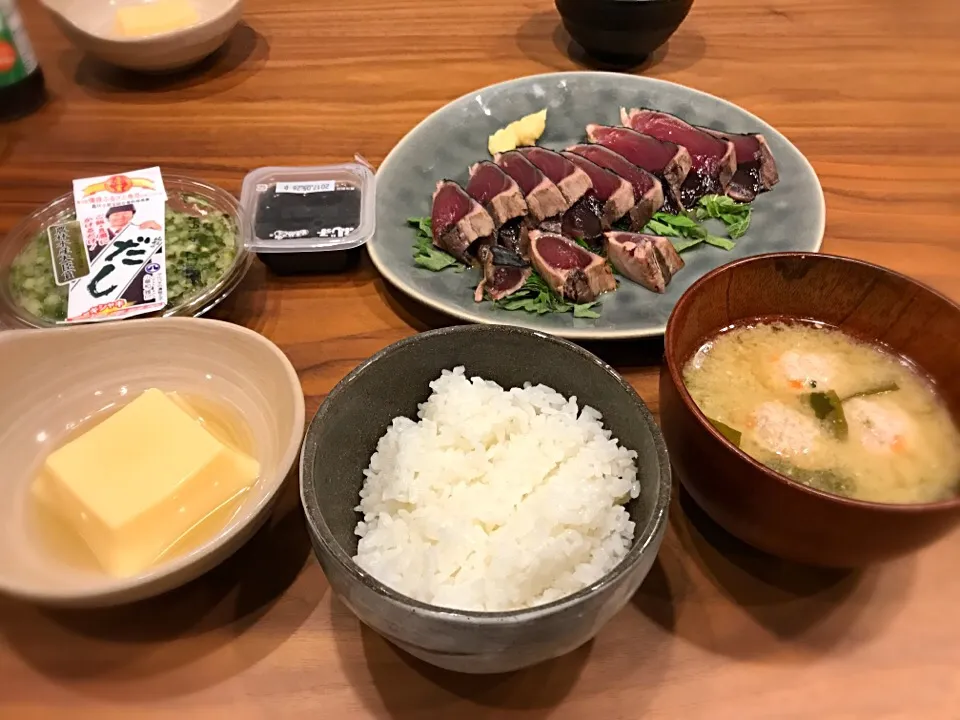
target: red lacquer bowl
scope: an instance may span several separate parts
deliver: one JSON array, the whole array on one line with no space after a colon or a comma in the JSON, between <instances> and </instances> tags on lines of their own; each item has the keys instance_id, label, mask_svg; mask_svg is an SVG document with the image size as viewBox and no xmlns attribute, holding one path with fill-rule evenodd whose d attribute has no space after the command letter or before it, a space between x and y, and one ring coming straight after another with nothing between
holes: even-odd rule
<instances>
[{"instance_id":1,"label":"red lacquer bowl","mask_svg":"<svg viewBox=\"0 0 960 720\"><path fill-rule=\"evenodd\" d=\"M661 423L675 473L691 496L718 524L747 543L776 556L813 565L847 567L865 565L914 551L945 535L960 519L960 497L936 503L903 505L857 501L821 492L786 479L746 455L722 437L700 412L682 382L682 368L700 345L724 327L752 318L775 316L823 321L859 338L882 344L914 362L933 380L955 419L960 415L960 306L922 284L883 268L851 259L820 254L780 253L753 257L726 265L702 277L681 297L670 318L665 335L666 362L660 374Z\"/></svg>"}]
</instances>

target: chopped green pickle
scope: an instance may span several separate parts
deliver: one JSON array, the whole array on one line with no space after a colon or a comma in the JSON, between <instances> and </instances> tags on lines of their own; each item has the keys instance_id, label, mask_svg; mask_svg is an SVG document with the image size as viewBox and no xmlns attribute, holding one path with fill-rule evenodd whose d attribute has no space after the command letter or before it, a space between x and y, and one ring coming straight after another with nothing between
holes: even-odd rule
<instances>
[{"instance_id":1,"label":"chopped green pickle","mask_svg":"<svg viewBox=\"0 0 960 720\"><path fill-rule=\"evenodd\" d=\"M220 282L232 266L237 252L237 229L233 219L222 213L211 209L198 199L195 204L203 204L205 214L199 215L167 209L165 238L168 308L179 306ZM9 286L14 302L28 313L47 322L65 321L67 314L68 286L56 283L48 233L44 231L27 243L11 264Z\"/></svg>"}]
</instances>

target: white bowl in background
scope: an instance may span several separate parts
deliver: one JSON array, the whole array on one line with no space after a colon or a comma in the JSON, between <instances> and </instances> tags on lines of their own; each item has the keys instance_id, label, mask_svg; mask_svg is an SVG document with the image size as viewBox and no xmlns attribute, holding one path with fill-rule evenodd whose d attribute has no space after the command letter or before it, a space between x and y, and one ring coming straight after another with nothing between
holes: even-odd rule
<instances>
[{"instance_id":1,"label":"white bowl in background","mask_svg":"<svg viewBox=\"0 0 960 720\"><path fill-rule=\"evenodd\" d=\"M155 318L41 330L0 331L0 357L4 358L0 381L0 456L4 465L0 478L0 592L45 604L82 607L109 606L153 596L194 579L228 557L250 538L267 518L283 482L296 459L304 429L304 398L299 379L289 360L273 343L253 331L225 322L188 318ZM260 477L224 528L200 545L129 578L116 578L99 570L71 564L53 552L31 509L30 487L45 457L67 439L75 423L102 413L152 387L215 400L243 420L253 441L253 452L261 467Z\"/></svg>"},{"instance_id":2,"label":"white bowl in background","mask_svg":"<svg viewBox=\"0 0 960 720\"><path fill-rule=\"evenodd\" d=\"M126 38L117 34L115 28L117 8L130 5L148 4L153 0L39 0L51 13L56 24L76 47L106 62L123 68L144 72L169 72L194 64L221 48L241 19L243 0L191 0L200 17L199 22L186 28L139 38Z\"/></svg>"}]
</instances>

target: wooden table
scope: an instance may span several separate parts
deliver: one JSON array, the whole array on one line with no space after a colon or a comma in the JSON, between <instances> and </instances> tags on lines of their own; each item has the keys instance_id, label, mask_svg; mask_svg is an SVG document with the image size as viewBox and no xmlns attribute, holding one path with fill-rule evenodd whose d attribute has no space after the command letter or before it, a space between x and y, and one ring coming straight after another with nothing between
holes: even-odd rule
<instances>
[{"instance_id":1,"label":"wooden table","mask_svg":"<svg viewBox=\"0 0 960 720\"><path fill-rule=\"evenodd\" d=\"M269 526L232 559L197 582L156 600L110 612L54 613L0 600L0 717L13 718L442 718L515 717L721 719L960 718L960 587L955 536L912 558L852 574L822 572L780 564L736 542L684 501L674 504L669 532L653 571L635 598L593 642L566 657L508 677L461 677L433 669L399 652L361 625L331 594L310 550L293 483ZM262 165L343 162L359 152L376 164L423 116L469 90L520 75L588 66L570 47L549 0L353 0L344 4L306 0L249 0L244 22L224 53L197 72L170 79L140 80L102 67L70 48L41 11L27 0L26 17L54 97L42 113L2 129L8 141L0 153L0 232L26 212L69 188L70 179L154 164L206 178L237 192L246 170ZM724 96L763 117L790 137L812 162L823 182L828 208L826 250L875 261L914 276L960 300L960 4L952 0L700 0L669 46L639 71ZM279 280L258 266L218 315L253 327L278 343L299 369L311 414L335 383L364 358L401 337L447 322L395 296L366 262L343 276ZM645 343L592 347L622 370L656 411L659 348Z\"/></svg>"}]
</instances>

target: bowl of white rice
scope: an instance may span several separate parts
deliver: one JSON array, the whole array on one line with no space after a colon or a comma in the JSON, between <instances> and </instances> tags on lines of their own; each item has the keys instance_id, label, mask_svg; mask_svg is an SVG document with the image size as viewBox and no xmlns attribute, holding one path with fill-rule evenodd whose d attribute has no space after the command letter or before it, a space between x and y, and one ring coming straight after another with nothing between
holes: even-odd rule
<instances>
[{"instance_id":1,"label":"bowl of white rice","mask_svg":"<svg viewBox=\"0 0 960 720\"><path fill-rule=\"evenodd\" d=\"M442 668L471 673L508 672L561 655L589 641L630 600L650 569L663 538L672 484L665 445L650 412L632 387L600 359L572 343L521 327L476 325L438 329L397 342L360 365L331 392L308 428L301 458L301 495L315 552L334 591L360 620L412 655Z\"/></svg>"}]
</instances>

